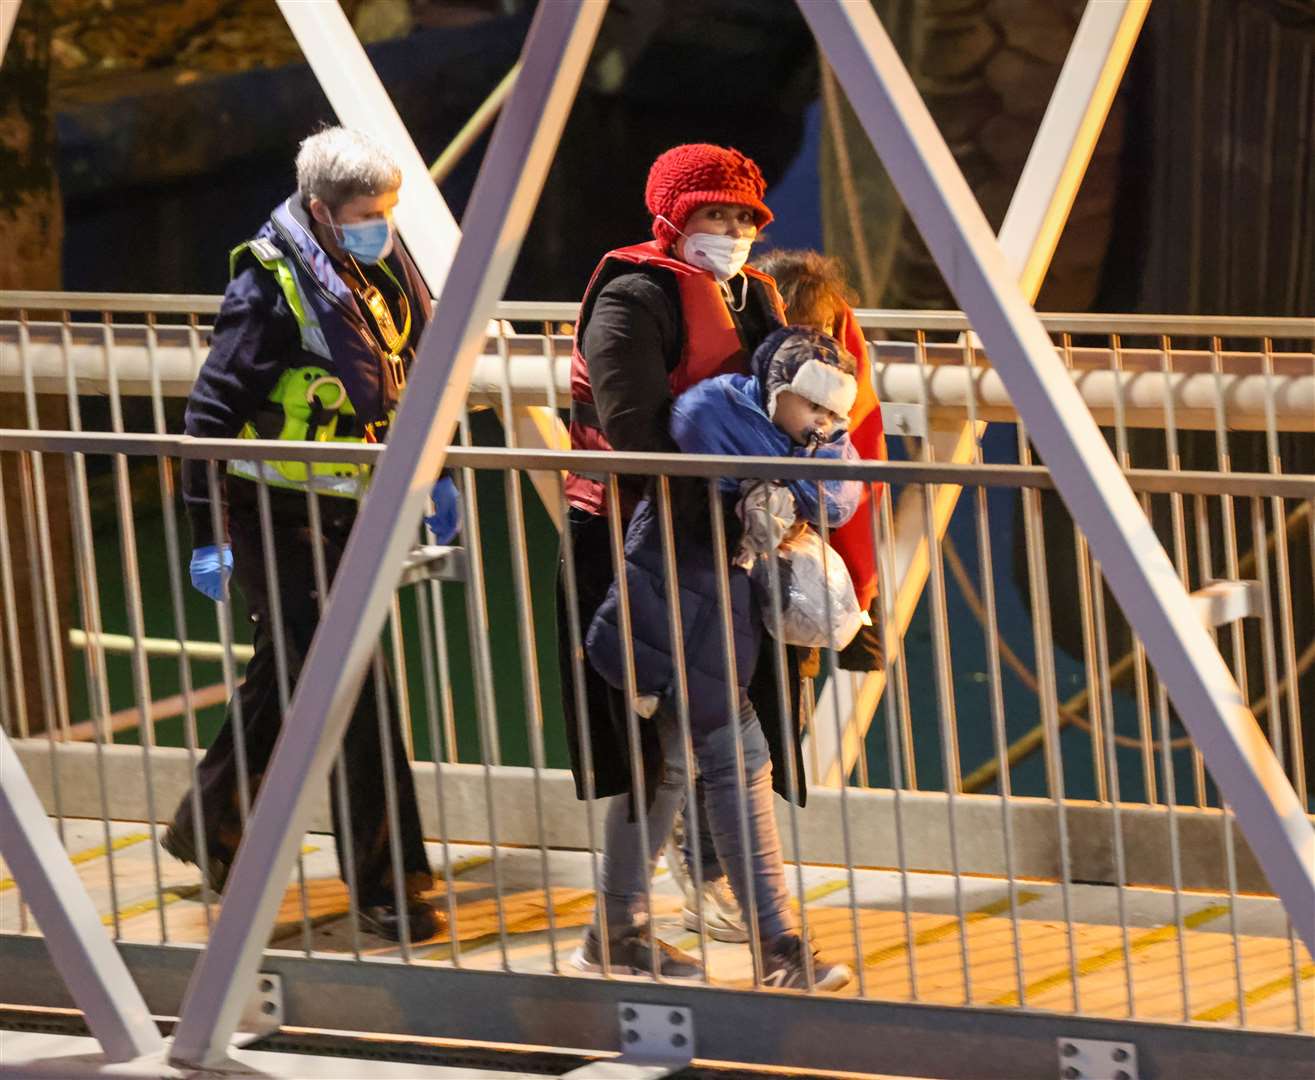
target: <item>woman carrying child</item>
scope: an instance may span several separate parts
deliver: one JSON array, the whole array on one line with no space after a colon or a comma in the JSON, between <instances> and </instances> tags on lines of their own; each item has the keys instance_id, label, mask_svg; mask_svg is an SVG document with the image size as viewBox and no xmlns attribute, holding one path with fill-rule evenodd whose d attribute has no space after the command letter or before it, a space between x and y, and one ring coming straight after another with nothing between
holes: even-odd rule
<instances>
[{"instance_id":1,"label":"woman carrying child","mask_svg":"<svg viewBox=\"0 0 1315 1080\"><path fill-rule=\"evenodd\" d=\"M789 898L772 800L772 763L763 723L750 696L750 680L760 657L764 628L773 613L748 575L758 558L811 525L841 526L851 517L863 485L837 479L818 485L810 479L777 483L724 479L718 484L724 507L726 560L719 559L704 502L693 501L684 508L675 540L688 719L712 843L742 909L755 912L765 984L798 989L812 982L823 991L839 988L849 980L850 970L807 954ZM751 375L719 375L685 391L672 405L671 434L682 451L706 454L856 459L844 429L855 396L854 361L833 339L804 327L785 327L771 333L754 354ZM650 828L667 829L685 797L684 754L666 598L666 577L660 529L652 498L641 501L626 532L626 586L631 614L631 638L622 635L619 624L620 582L615 583L591 623L587 641L589 659L611 686L623 687L627 651L633 658L638 713L652 717L665 757L661 782L649 814ZM812 640L847 644L859 626L858 605L838 557L831 551L830 562L848 594L848 605L800 583L818 580L825 561L814 557L810 569L797 558L778 567L779 577L794 573L784 623L812 627ZM733 669L723 653L723 617L729 618L734 644ZM719 603L720 566L729 565L729 613ZM822 549L815 531L805 550ZM737 726L743 765L737 762ZM771 573L756 575L764 586Z\"/></svg>"},{"instance_id":2,"label":"woman carrying child","mask_svg":"<svg viewBox=\"0 0 1315 1080\"><path fill-rule=\"evenodd\" d=\"M645 192L655 240L612 251L601 260L582 302L572 366L572 448L672 452L679 449L670 432L672 402L678 394L712 375L746 371L754 349L783 322L779 297L769 277L744 265L753 241L772 216L762 200L765 184L755 164L734 150L701 144L673 148L655 161ZM647 806L635 807L630 797L614 799L607 812L602 905L607 932L589 931L577 962L588 970L601 967L604 947L614 969L687 977L699 974L697 962L654 940L643 909L652 862L684 797L684 747L671 738L672 725L647 720L639 726ZM588 666L583 664L585 716L576 709L577 655L572 652L567 605L573 601L580 630L588 629L613 580L604 482L599 477L573 471L567 478L576 596L568 598L562 574L558 590L559 646L567 733L579 797L629 796L632 792L626 701ZM788 790L777 724L761 725L756 716L778 716L775 670L770 660L751 672L746 714L736 718L759 766L751 782L761 785L763 769L782 791ZM774 983L803 986L805 959L798 934L772 933ZM622 518L627 518L644 492L644 483L621 479ZM651 851L641 852L636 814L645 812ZM789 714L794 715L798 678L791 678ZM593 766L586 776L582 750L587 738ZM780 864L779 846L762 858ZM734 745L725 733L715 741L723 748ZM797 789L802 795L803 773L797 769Z\"/></svg>"}]
</instances>

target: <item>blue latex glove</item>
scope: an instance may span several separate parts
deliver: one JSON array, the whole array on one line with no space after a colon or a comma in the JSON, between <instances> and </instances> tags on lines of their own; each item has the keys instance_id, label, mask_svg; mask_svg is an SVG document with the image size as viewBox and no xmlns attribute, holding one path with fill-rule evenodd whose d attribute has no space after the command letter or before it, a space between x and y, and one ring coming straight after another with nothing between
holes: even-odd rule
<instances>
[{"instance_id":1,"label":"blue latex glove","mask_svg":"<svg viewBox=\"0 0 1315 1080\"><path fill-rule=\"evenodd\" d=\"M231 548L227 545L209 545L193 550L189 568L192 585L199 591L216 602L222 599L224 586L232 574L234 563Z\"/></svg>"},{"instance_id":2,"label":"blue latex glove","mask_svg":"<svg viewBox=\"0 0 1315 1080\"><path fill-rule=\"evenodd\" d=\"M436 481L431 495L435 508L433 513L425 516L424 521L434 535L436 543L440 545L449 545L462 529L462 516L459 493L453 480L447 476L442 476Z\"/></svg>"}]
</instances>

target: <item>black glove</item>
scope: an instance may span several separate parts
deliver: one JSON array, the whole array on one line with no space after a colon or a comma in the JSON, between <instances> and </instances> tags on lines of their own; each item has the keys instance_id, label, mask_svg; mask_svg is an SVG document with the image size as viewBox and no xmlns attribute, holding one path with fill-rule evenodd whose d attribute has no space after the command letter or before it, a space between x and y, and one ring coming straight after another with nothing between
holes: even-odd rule
<instances>
[{"instance_id":1,"label":"black glove","mask_svg":"<svg viewBox=\"0 0 1315 1080\"><path fill-rule=\"evenodd\" d=\"M872 620L872 625L862 625L853 640L842 650L837 653L837 662L840 669L861 672L879 671L884 669L884 651L879 624L878 613L879 598L875 598L869 608L869 615Z\"/></svg>"}]
</instances>

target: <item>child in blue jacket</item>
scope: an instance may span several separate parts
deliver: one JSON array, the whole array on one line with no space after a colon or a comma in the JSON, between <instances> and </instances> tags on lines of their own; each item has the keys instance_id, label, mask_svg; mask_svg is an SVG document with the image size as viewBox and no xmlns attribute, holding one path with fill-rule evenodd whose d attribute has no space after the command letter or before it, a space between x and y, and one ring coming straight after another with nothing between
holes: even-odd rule
<instances>
[{"instance_id":1,"label":"child in blue jacket","mask_svg":"<svg viewBox=\"0 0 1315 1080\"><path fill-rule=\"evenodd\" d=\"M716 559L701 500L694 494L676 524L675 549L691 735L716 849L743 909L749 911L748 890L752 880L766 984L800 988L808 985L806 949L791 908L772 804L772 765L766 737L747 693L765 628L764 617L746 571L733 562L741 537L736 513L726 512L731 617L734 645L734 693L723 646ZM749 375L727 374L698 383L672 404L671 435L683 451L704 454L857 459L845 433L845 420L856 394L853 359L832 338L808 327L790 326L773 331L755 351ZM648 810L649 858L641 857L627 809L609 808L602 884L609 939L633 929L641 914L652 861L686 798L685 749L677 717L660 527L652 497L639 504L625 534L626 578L638 694L657 699L654 723L663 752L662 777ZM861 494L862 482L835 480L819 485L812 481L781 482L794 497L796 518L835 529L851 517ZM595 668L613 686L624 687L624 643L619 632L619 586L615 581L586 634L588 655ZM814 986L830 990L846 985L851 973L845 965L829 965L812 958ZM584 970L601 969L601 944L594 928L573 960ZM741 495L741 481L726 477L718 483L725 502L734 508ZM748 799L749 851L741 845L739 802ZM734 723L738 723L744 755L744 773L737 768Z\"/></svg>"}]
</instances>

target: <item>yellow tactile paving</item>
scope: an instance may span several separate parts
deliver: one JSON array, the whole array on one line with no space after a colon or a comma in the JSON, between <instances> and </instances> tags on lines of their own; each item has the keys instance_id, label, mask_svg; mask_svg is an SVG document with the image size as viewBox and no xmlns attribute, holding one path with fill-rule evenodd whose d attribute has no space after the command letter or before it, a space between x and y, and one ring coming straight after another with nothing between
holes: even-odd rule
<instances>
[{"instance_id":1,"label":"yellow tactile paving","mask_svg":"<svg viewBox=\"0 0 1315 1080\"><path fill-rule=\"evenodd\" d=\"M1064 988L1075 978L1083 978L1121 965L1125 966L1128 957L1139 957L1150 950L1164 945L1177 957L1179 932L1176 924L1167 924L1153 929L1129 934L1126 953L1122 937L1117 927L1104 927L1117 942L1106 948L1080 956L1075 971L1067 966L1029 983L1025 991L1025 998L1031 1006L1052 1007L1047 1003L1053 991ZM1192 930L1227 914L1227 906L1214 904L1187 914L1184 918L1184 929ZM1019 1003L1018 994L1006 994L990 1003L994 1005L1015 1005ZM1065 990L1065 995L1071 995L1071 991Z\"/></svg>"},{"instance_id":2,"label":"yellow tactile paving","mask_svg":"<svg viewBox=\"0 0 1315 1080\"><path fill-rule=\"evenodd\" d=\"M70 853L69 859L75 867L106 856L107 850L118 851L150 839L150 834L141 832L114 837L108 848L104 843ZM17 883L12 877L2 877L0 881L0 894L16 887Z\"/></svg>"},{"instance_id":3,"label":"yellow tactile paving","mask_svg":"<svg viewBox=\"0 0 1315 1080\"><path fill-rule=\"evenodd\" d=\"M1127 931L1127 958L1122 930L1111 922L1064 922L1058 917L1054 884L1029 882L1017 890L1018 920L1015 926L1004 881L968 879L964 895L972 906L960 921L949 907L948 879L926 874L908 878L913 911L905 922L897 876L887 871L859 871L852 880L842 868L805 867L804 900L811 933L823 959L863 965L865 994L876 999L1005 1006L1023 1001L1029 1007L1069 1012L1076 1005L1084 1015L1127 1017L1130 974L1136 1017L1173 1021L1189 1020L1234 1025L1242 1022L1238 1001L1239 974L1247 1027L1293 1030L1299 993L1306 1031L1315 1027L1315 964L1302 946L1294 950L1279 929L1281 914L1272 901L1246 898L1240 906L1236 956L1225 897L1187 894L1183 937L1166 917L1166 897L1153 889L1136 892L1136 926ZM503 903L501 929L489 847L455 844L450 847L454 925L430 941L414 943L413 960L452 963L454 938L462 966L550 972L550 937L556 946L558 970L571 974L567 961L593 915L591 863L586 853L549 851L547 873L537 849L500 848L497 853ZM146 827L116 822L111 840L120 936L125 940L159 942L162 918L169 941L204 942L209 926L195 868L178 863L152 847ZM352 929L332 842L318 836L304 849L305 899L311 949L347 953L356 945L371 957L397 957L398 945ZM79 874L109 925L113 922L103 836L85 822L69 824L65 834ZM653 887L654 922L664 939L697 956L702 952L698 938L681 927L682 896L675 882L660 870ZM747 946L710 941L707 954L711 979L720 985L750 985L753 977ZM294 872L271 941L286 949L303 946L303 897ZM446 916L449 908L448 877L439 870L431 897ZM1074 909L1096 919L1108 916L1093 891ZM0 917L5 929L16 929L16 903ZM968 988L963 974L963 936L967 933ZM439 868L442 848L433 843L430 858ZM8 879L0 879L0 892L16 893ZM1181 956L1185 957L1187 994L1184 1000Z\"/></svg>"}]
</instances>

